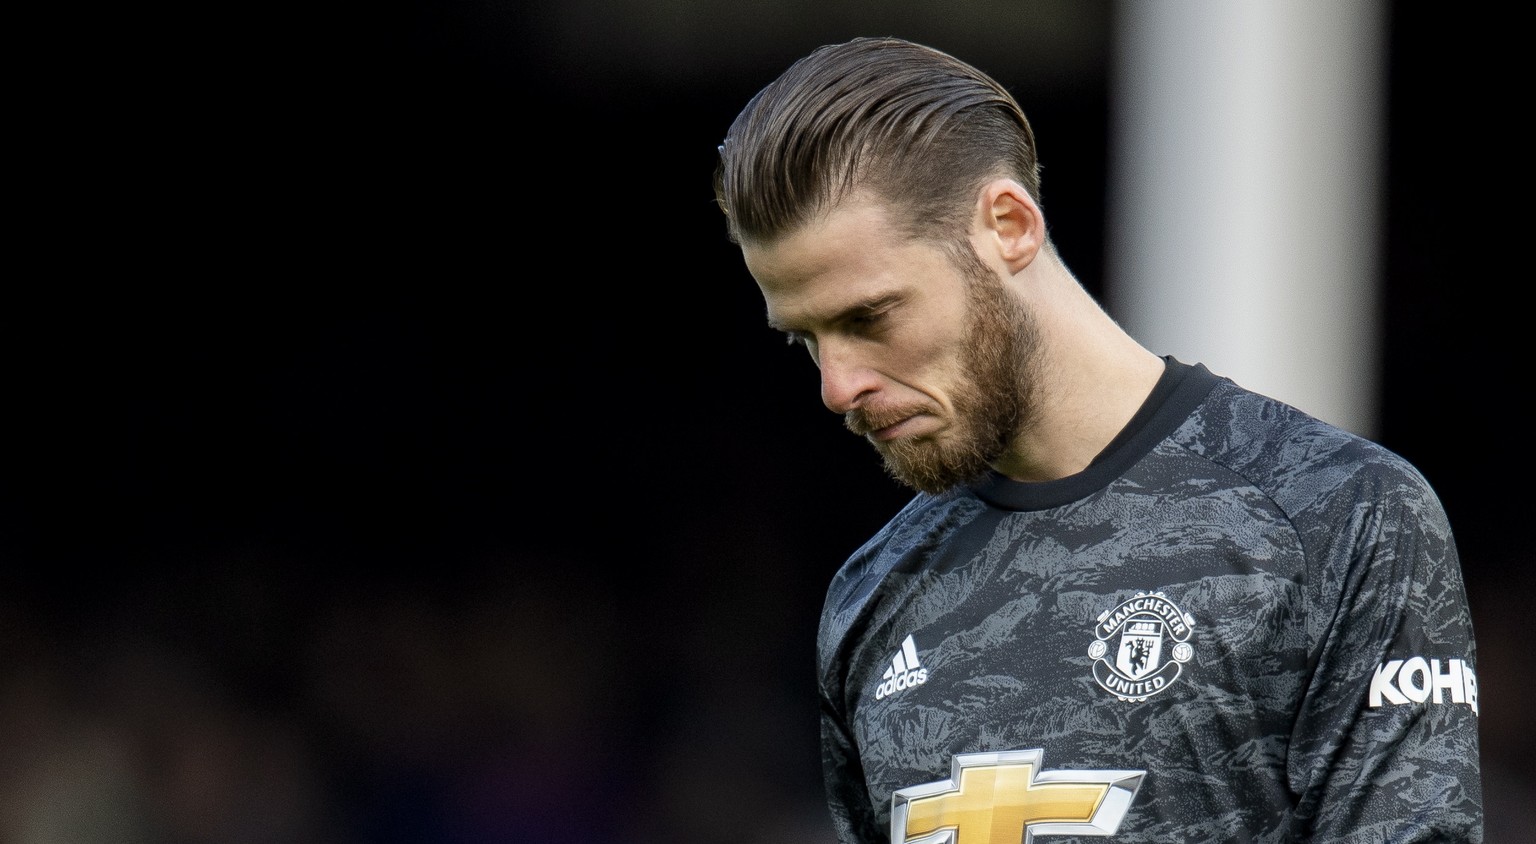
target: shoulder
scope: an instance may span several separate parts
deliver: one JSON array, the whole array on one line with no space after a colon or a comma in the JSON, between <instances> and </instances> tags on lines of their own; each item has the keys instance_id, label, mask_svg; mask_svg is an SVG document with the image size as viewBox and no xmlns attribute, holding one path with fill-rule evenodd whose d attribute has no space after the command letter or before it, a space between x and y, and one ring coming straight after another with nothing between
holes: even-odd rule
<instances>
[{"instance_id":1,"label":"shoulder","mask_svg":"<svg viewBox=\"0 0 1536 844\"><path fill-rule=\"evenodd\" d=\"M1202 405L1171 438L1171 442L1236 475L1272 501L1299 528L1336 531L1349 524L1360 525L1388 514L1398 519L1409 518L1437 533L1449 533L1440 499L1420 471L1405 458L1374 441L1321 420L1293 406L1221 379Z\"/></svg>"},{"instance_id":2,"label":"shoulder","mask_svg":"<svg viewBox=\"0 0 1536 844\"><path fill-rule=\"evenodd\" d=\"M1257 485L1276 490L1326 490L1333 483L1386 481L1427 489L1427 481L1409 461L1379 443L1319 419L1295 407L1223 379L1208 395L1203 407L1174 435L1174 442L1210 460L1244 474Z\"/></svg>"},{"instance_id":3,"label":"shoulder","mask_svg":"<svg viewBox=\"0 0 1536 844\"><path fill-rule=\"evenodd\" d=\"M819 636L822 657L827 657L866 610L891 583L892 578L919 569L927 551L938 548L986 510L986 505L967 489L959 487L938 495L918 494L845 561L833 576L826 590L821 614Z\"/></svg>"}]
</instances>

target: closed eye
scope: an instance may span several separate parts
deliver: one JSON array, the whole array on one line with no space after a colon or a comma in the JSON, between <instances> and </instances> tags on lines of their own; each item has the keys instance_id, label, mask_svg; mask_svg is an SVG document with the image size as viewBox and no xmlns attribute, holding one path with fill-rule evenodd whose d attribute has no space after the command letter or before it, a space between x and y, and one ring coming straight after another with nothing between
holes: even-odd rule
<instances>
[{"instance_id":1,"label":"closed eye","mask_svg":"<svg viewBox=\"0 0 1536 844\"><path fill-rule=\"evenodd\" d=\"M888 312L892 306L890 302L881 302L851 311L844 315L843 322L850 331L864 335L870 335L882 328Z\"/></svg>"},{"instance_id":2,"label":"closed eye","mask_svg":"<svg viewBox=\"0 0 1536 844\"><path fill-rule=\"evenodd\" d=\"M846 308L832 317L827 323L837 332L847 335L872 338L887 330L887 316L904 301L898 294L888 294ZM770 317L769 326L782 332L787 345L806 347L815 357L817 344L815 336L809 332L785 327L783 323Z\"/></svg>"}]
</instances>

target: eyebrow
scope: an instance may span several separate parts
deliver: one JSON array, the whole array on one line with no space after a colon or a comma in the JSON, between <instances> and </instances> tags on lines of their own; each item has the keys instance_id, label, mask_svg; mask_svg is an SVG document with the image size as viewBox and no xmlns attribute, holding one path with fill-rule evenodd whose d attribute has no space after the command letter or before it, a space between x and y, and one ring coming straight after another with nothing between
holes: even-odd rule
<instances>
[{"instance_id":1,"label":"eyebrow","mask_svg":"<svg viewBox=\"0 0 1536 844\"><path fill-rule=\"evenodd\" d=\"M899 302L903 297L898 293L891 292L875 295L868 299L854 303L832 314L826 322L837 323L855 317L866 316L880 312ZM766 322L770 328L787 333L795 333L797 329L769 315Z\"/></svg>"}]
</instances>

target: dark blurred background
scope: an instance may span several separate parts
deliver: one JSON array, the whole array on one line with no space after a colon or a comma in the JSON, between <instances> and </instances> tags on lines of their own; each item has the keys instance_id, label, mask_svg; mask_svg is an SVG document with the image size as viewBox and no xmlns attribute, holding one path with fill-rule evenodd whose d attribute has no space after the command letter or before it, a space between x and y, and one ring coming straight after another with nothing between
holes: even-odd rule
<instances>
[{"instance_id":1,"label":"dark blurred background","mask_svg":"<svg viewBox=\"0 0 1536 844\"><path fill-rule=\"evenodd\" d=\"M524 842L593 844L831 842L820 794L812 656L821 593L833 570L909 496L882 475L875 454L818 404L814 366L763 325L761 301L711 199L715 147L749 96L812 46L863 34L897 34L952 51L1000 77L1020 98L1039 133L1053 233L1070 267L1102 295L1113 2L827 2L410 0L386 6L79 12L18 34L38 51L13 105L16 260L0 321L8 443L0 470L0 833L4 844ZM1490 844L1520 841L1532 816L1528 610L1526 369L1518 357L1511 219L1517 212L1512 31L1470 7L1391 4L1380 441L1414 461L1439 490L1457 532L1477 625Z\"/></svg>"}]
</instances>

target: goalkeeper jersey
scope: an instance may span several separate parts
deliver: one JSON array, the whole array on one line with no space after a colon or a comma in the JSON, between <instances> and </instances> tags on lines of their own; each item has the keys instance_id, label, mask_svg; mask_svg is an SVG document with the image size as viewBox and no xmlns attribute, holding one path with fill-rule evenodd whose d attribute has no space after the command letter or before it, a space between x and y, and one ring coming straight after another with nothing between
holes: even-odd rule
<instances>
[{"instance_id":1,"label":"goalkeeper jersey","mask_svg":"<svg viewBox=\"0 0 1536 844\"><path fill-rule=\"evenodd\" d=\"M1321 842L1478 842L1482 837L1474 638L1455 545L1442 505L1422 475L1398 454L1171 356L1162 379L1124 431L1083 472L1057 481L1022 484L997 475L938 495L919 494L840 568L828 587L817 639L825 782L838 835L844 844L969 844Z\"/></svg>"}]
</instances>

